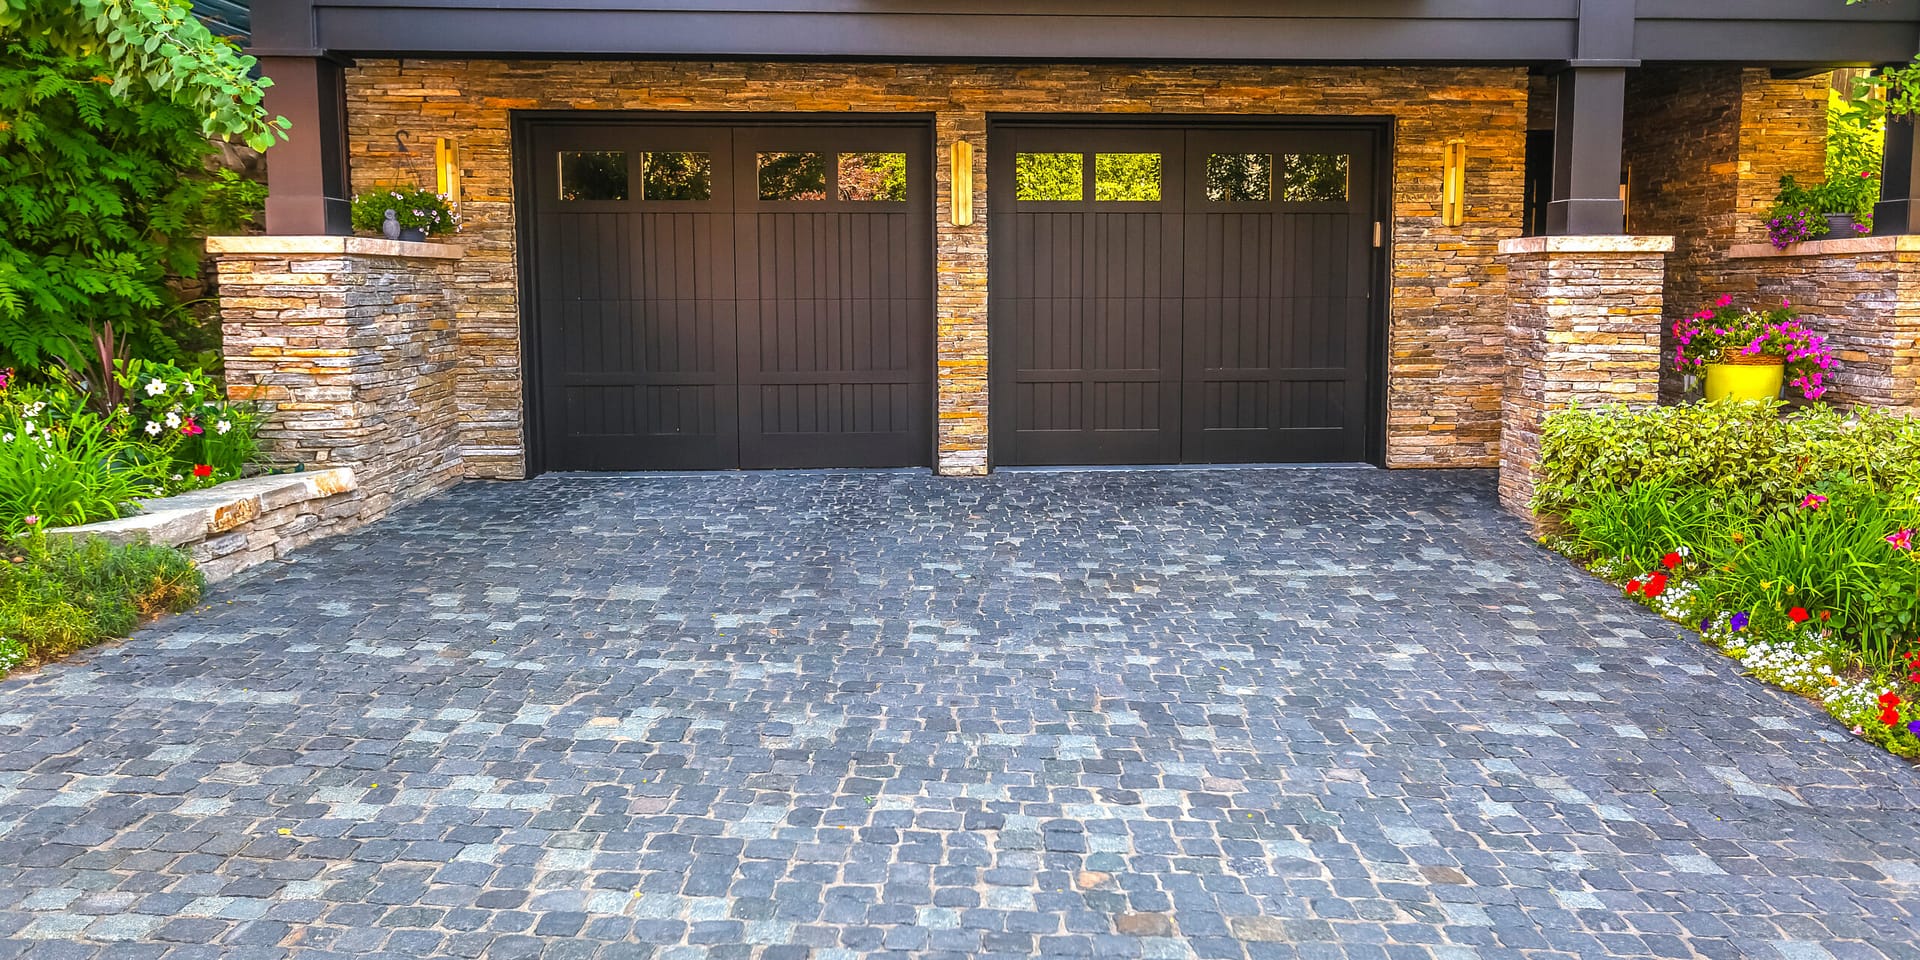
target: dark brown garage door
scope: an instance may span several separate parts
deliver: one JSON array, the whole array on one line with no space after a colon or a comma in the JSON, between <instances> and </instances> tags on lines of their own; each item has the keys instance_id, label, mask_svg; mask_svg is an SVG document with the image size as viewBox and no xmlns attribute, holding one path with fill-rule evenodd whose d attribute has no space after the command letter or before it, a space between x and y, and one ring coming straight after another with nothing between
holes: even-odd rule
<instances>
[{"instance_id":1,"label":"dark brown garage door","mask_svg":"<svg viewBox=\"0 0 1920 960\"><path fill-rule=\"evenodd\" d=\"M931 201L927 129L916 125L809 125L771 123L726 125L556 124L532 128L530 182L534 226L532 330L538 375L535 406L540 462L548 470L696 469L924 465L931 462L932 389Z\"/></svg>"},{"instance_id":2,"label":"dark brown garage door","mask_svg":"<svg viewBox=\"0 0 1920 960\"><path fill-rule=\"evenodd\" d=\"M989 174L993 267L991 303L994 459L1002 465L1358 461L1369 457L1374 339L1371 318L1374 133L1357 129L1297 129L1025 126L1006 124L994 128Z\"/></svg>"}]
</instances>

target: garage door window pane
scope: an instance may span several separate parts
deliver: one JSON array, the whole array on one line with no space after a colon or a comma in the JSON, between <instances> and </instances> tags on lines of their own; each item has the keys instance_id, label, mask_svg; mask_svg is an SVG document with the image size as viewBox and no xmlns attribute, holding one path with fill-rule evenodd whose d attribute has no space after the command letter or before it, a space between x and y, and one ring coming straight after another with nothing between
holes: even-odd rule
<instances>
[{"instance_id":1,"label":"garage door window pane","mask_svg":"<svg viewBox=\"0 0 1920 960\"><path fill-rule=\"evenodd\" d=\"M1158 202L1161 198L1162 156L1156 153L1103 153L1095 155L1095 201L1123 201Z\"/></svg>"},{"instance_id":2,"label":"garage door window pane","mask_svg":"<svg viewBox=\"0 0 1920 960\"><path fill-rule=\"evenodd\" d=\"M622 201L628 199L629 178L625 152L607 151L559 152L559 195L561 200L578 201Z\"/></svg>"},{"instance_id":3,"label":"garage door window pane","mask_svg":"<svg viewBox=\"0 0 1920 960\"><path fill-rule=\"evenodd\" d=\"M1272 166L1272 155L1262 153L1240 154L1215 154L1208 155L1206 170L1206 191L1208 200L1214 202L1258 202L1271 200Z\"/></svg>"},{"instance_id":4,"label":"garage door window pane","mask_svg":"<svg viewBox=\"0 0 1920 960\"><path fill-rule=\"evenodd\" d=\"M1015 159L1016 199L1024 201L1078 201L1083 199L1083 155L1078 153L1017 153Z\"/></svg>"},{"instance_id":5,"label":"garage door window pane","mask_svg":"<svg viewBox=\"0 0 1920 960\"><path fill-rule=\"evenodd\" d=\"M767 201L796 201L825 200L827 196L827 169L825 155L820 153L772 152L757 154L758 188L759 199Z\"/></svg>"},{"instance_id":6,"label":"garage door window pane","mask_svg":"<svg viewBox=\"0 0 1920 960\"><path fill-rule=\"evenodd\" d=\"M643 155L643 170L642 197L647 200L664 201L705 201L711 199L711 155L703 152L650 152Z\"/></svg>"},{"instance_id":7,"label":"garage door window pane","mask_svg":"<svg viewBox=\"0 0 1920 960\"><path fill-rule=\"evenodd\" d=\"M840 153L838 157L838 196L842 201L895 201L904 202L907 198L907 158L905 153Z\"/></svg>"},{"instance_id":8,"label":"garage door window pane","mask_svg":"<svg viewBox=\"0 0 1920 960\"><path fill-rule=\"evenodd\" d=\"M1349 194L1349 159L1347 155L1302 154L1284 156L1282 200L1289 202L1347 201Z\"/></svg>"}]
</instances>

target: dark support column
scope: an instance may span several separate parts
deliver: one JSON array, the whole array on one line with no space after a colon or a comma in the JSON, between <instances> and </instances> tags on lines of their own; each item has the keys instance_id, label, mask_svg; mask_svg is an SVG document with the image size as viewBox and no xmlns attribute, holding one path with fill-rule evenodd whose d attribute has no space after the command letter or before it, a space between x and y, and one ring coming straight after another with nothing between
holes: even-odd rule
<instances>
[{"instance_id":1,"label":"dark support column","mask_svg":"<svg viewBox=\"0 0 1920 960\"><path fill-rule=\"evenodd\" d=\"M1920 233L1920 210L1915 206L1920 200L1920 164L1915 163L1920 154L1920 124L1913 115L1888 117L1885 131L1882 184L1882 197L1874 211L1874 235L1896 235Z\"/></svg>"},{"instance_id":2,"label":"dark support column","mask_svg":"<svg viewBox=\"0 0 1920 960\"><path fill-rule=\"evenodd\" d=\"M1625 99L1625 69L1620 67L1575 67L1564 70L1555 76L1556 110L1552 198L1547 210L1547 232L1551 235L1612 235L1624 232L1626 208L1620 197Z\"/></svg>"},{"instance_id":3,"label":"dark support column","mask_svg":"<svg viewBox=\"0 0 1920 960\"><path fill-rule=\"evenodd\" d=\"M322 56L265 56L259 60L262 73L273 80L264 100L269 113L286 117L291 123L286 139L268 152L270 167L269 193L266 203L266 229L273 235L350 234L343 67L337 60Z\"/></svg>"}]
</instances>

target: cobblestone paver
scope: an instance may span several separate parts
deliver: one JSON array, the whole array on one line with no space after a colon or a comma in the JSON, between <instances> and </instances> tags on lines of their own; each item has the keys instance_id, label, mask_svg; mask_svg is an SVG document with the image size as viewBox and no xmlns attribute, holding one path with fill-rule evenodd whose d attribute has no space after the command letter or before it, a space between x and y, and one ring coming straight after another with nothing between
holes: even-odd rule
<instances>
[{"instance_id":1,"label":"cobblestone paver","mask_svg":"<svg viewBox=\"0 0 1920 960\"><path fill-rule=\"evenodd\" d=\"M58 666L0 683L0 958L488 957L837 959L858 957L1319 958L1713 957L1806 960L1920 956L1920 772L1846 736L1807 704L1736 676L1734 666L1526 541L1483 473L1249 470L1008 474L964 482L913 474L787 474L591 479L467 486L215 591L208 608Z\"/></svg>"}]
</instances>

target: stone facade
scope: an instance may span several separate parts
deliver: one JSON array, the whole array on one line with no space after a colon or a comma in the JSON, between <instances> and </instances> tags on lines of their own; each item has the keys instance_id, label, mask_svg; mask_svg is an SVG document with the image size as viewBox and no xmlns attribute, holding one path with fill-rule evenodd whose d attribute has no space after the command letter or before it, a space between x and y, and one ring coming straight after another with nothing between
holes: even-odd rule
<instances>
[{"instance_id":1,"label":"stone facade","mask_svg":"<svg viewBox=\"0 0 1920 960\"><path fill-rule=\"evenodd\" d=\"M1811 328L1827 336L1838 363L1826 401L1843 405L1864 404L1920 416L1920 236L1887 236L1808 242L1778 252L1768 243L1737 245L1729 249L1716 278L1725 287L1750 293L1756 306L1790 300Z\"/></svg>"},{"instance_id":2,"label":"stone facade","mask_svg":"<svg viewBox=\"0 0 1920 960\"><path fill-rule=\"evenodd\" d=\"M944 163L937 165L936 287L939 469L953 475L987 469L987 120L989 113L1225 114L1394 118L1389 337L1387 460L1393 466L1492 466L1499 452L1504 272L1496 244L1521 233L1528 88L1524 70L1512 68L1314 68L1251 66L893 64L406 60L368 60L348 70L348 127L354 188L359 191L392 181L431 181L430 145L436 137L457 138L463 154L463 240L469 255L450 270L454 281L460 447L470 476L519 477L526 473L510 114L521 109L794 113L906 113L932 116L937 145L964 138L974 145L975 220L969 227L954 227L945 216L951 188ZM1442 153L1453 137L1469 142L1467 224L1454 229L1441 224ZM400 130L408 133L406 153L397 147Z\"/></svg>"},{"instance_id":3,"label":"stone facade","mask_svg":"<svg viewBox=\"0 0 1920 960\"><path fill-rule=\"evenodd\" d=\"M1721 285L1728 246L1766 240L1765 219L1783 175L1792 174L1805 184L1818 183L1823 175L1828 79L1825 75L1801 80L1773 80L1767 70L1722 66L1662 66L1632 71L1628 87L1625 156L1629 181L1628 229L1636 234L1675 236L1676 249L1668 264L1665 295L1667 327L1727 291ZM1672 400L1680 394L1680 375L1667 363L1662 386L1662 395ZM1662 343L1670 355L1674 345L1669 331Z\"/></svg>"},{"instance_id":4,"label":"stone facade","mask_svg":"<svg viewBox=\"0 0 1920 960\"><path fill-rule=\"evenodd\" d=\"M300 546L348 531L366 520L367 504L351 468L336 468L237 480L198 491L144 503L140 513L120 519L50 530L48 535L79 539L99 538L114 543L143 542L186 549L209 582L217 582L253 566L283 557Z\"/></svg>"},{"instance_id":5,"label":"stone facade","mask_svg":"<svg viewBox=\"0 0 1920 960\"><path fill-rule=\"evenodd\" d=\"M339 237L232 237L209 239L208 252L217 258L228 388L232 399L259 401L269 416L261 435L267 458L313 468L352 467L360 488L356 521L372 520L399 504L427 496L462 479L461 415L455 391L458 362L454 324L462 250L459 246Z\"/></svg>"},{"instance_id":6,"label":"stone facade","mask_svg":"<svg viewBox=\"0 0 1920 960\"><path fill-rule=\"evenodd\" d=\"M1663 320L1662 284L1666 254L1675 247L1671 237L1532 237L1503 243L1500 250L1509 263L1501 460L1499 482L1500 500L1507 510L1529 519L1541 428L1547 415L1573 402L1642 405L1657 402Z\"/></svg>"}]
</instances>

